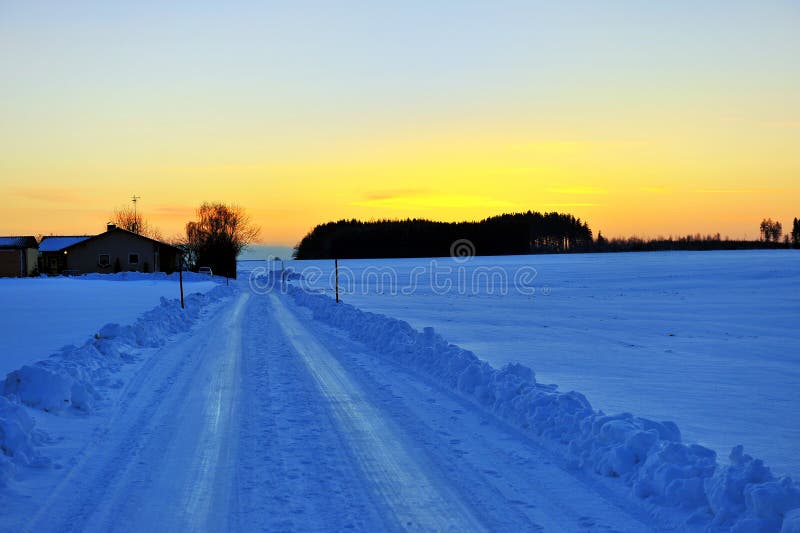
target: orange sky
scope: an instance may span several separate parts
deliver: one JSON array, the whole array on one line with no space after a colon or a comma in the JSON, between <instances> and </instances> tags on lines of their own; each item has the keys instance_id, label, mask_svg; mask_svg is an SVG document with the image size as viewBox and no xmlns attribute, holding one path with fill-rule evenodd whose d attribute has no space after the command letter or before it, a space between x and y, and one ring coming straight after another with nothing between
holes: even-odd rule
<instances>
[{"instance_id":1,"label":"orange sky","mask_svg":"<svg viewBox=\"0 0 800 533\"><path fill-rule=\"evenodd\" d=\"M54 3L45 9L21 5L0 7L0 103L0 234L68 234L101 232L112 211L137 193L141 211L167 237L178 234L203 200L239 203L261 227L265 244L294 245L312 226L332 219L422 217L440 220L476 219L505 212L532 210L569 212L589 222L595 234L657 236L718 232L736 238L757 238L760 219L771 216L788 227L800 211L800 67L800 8L788 1L761 5L734 2L680 3L669 8L619 1L612 10L585 3L558 8L551 3L511 2L506 8L448 3L345 9L314 2L279 8L193 4L190 13L146 3L138 9L89 3L81 10Z\"/></svg>"}]
</instances>

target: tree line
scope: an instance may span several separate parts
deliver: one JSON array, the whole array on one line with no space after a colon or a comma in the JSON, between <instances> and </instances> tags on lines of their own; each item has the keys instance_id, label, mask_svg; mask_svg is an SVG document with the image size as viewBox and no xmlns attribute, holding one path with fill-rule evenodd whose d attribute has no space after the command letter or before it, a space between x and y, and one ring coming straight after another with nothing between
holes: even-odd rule
<instances>
[{"instance_id":1,"label":"tree line","mask_svg":"<svg viewBox=\"0 0 800 533\"><path fill-rule=\"evenodd\" d=\"M793 222L793 227L791 235L791 239L794 246L796 247L800 246L800 219L794 217Z\"/></svg>"},{"instance_id":2,"label":"tree line","mask_svg":"<svg viewBox=\"0 0 800 533\"><path fill-rule=\"evenodd\" d=\"M349 219L318 225L295 246L295 259L434 257L449 256L452 243L462 239L470 240L476 255L511 255L544 253L670 251L686 250L691 251L758 249L774 249L800 246L800 220L794 218L791 233L782 237L782 224L767 218L760 225L761 240L730 239L719 234L707 235L696 234L674 237L642 238L637 236L607 239L600 231L595 240L588 224L571 215L558 213L529 212L506 214L474 222L438 222L422 219L363 221Z\"/></svg>"},{"instance_id":3,"label":"tree line","mask_svg":"<svg viewBox=\"0 0 800 533\"><path fill-rule=\"evenodd\" d=\"M796 216L793 220L792 229L789 234L783 235L783 225L778 221L774 221L770 218L763 219L760 225L760 234L763 241L776 243L780 242L782 234L785 245L790 243L796 247L800 245L800 221Z\"/></svg>"},{"instance_id":4,"label":"tree line","mask_svg":"<svg viewBox=\"0 0 800 533\"><path fill-rule=\"evenodd\" d=\"M318 225L305 236L296 247L294 255L296 259L365 258L432 257L450 256L452 243L467 239L477 255L509 255L552 252L589 251L592 243L592 232L587 223L571 215L558 213L542 213L529 211L524 213L513 213L492 217L476 222L441 222L419 219L363 221L354 219L344 220Z\"/></svg>"},{"instance_id":5,"label":"tree line","mask_svg":"<svg viewBox=\"0 0 800 533\"><path fill-rule=\"evenodd\" d=\"M511 255L549 253L653 251L679 250L713 250L800 247L800 220L794 217L791 232L783 236L781 223L768 218L763 219L759 227L761 239L757 241L722 238L719 234L703 236L699 234L665 238L647 239L636 237L606 239L600 231L595 240L589 224L569 214L526 211L522 213L509 213L473 222L440 222L423 219L361 221L352 218L317 225L295 247L294 256L298 259L433 257L442 257L465 252L451 249L455 242L467 240L467 254L482 255ZM184 235L174 237L168 241L182 250L185 267L195 270L202 266L210 266L216 274L236 278L236 259L240 252L258 237L260 228L252 223L247 213L240 206L205 202L196 210L196 219L187 223ZM119 227L160 240L160 232L146 221L141 213L120 207L111 218Z\"/></svg>"},{"instance_id":6,"label":"tree line","mask_svg":"<svg viewBox=\"0 0 800 533\"><path fill-rule=\"evenodd\" d=\"M593 252L636 252L659 251L700 251L723 250L770 249L784 249L790 246L783 242L778 242L762 240L754 240L732 239L720 236L720 234L704 235L696 234L676 237L661 237L649 239L634 236L625 238L617 238L607 239L599 234L592 248Z\"/></svg>"}]
</instances>

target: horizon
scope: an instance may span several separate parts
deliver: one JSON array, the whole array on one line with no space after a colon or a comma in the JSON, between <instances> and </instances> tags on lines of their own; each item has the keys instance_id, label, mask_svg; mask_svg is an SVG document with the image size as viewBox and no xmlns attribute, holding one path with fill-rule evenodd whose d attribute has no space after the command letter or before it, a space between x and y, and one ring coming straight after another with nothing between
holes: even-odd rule
<instances>
[{"instance_id":1,"label":"horizon","mask_svg":"<svg viewBox=\"0 0 800 533\"><path fill-rule=\"evenodd\" d=\"M433 218L419 217L386 217L363 219L356 219L352 217L339 218L320 222L301 236L295 244L283 244L271 242L264 242L260 239L248 244L245 248L260 248L280 250L291 250L296 248L304 237L311 234L313 230L326 224L344 222L355 220L367 224L375 222L402 222L408 220L418 220L439 223L459 223L476 224L488 219L506 215L523 214L523 211L508 211L481 218L453 220L437 220ZM724 241L728 240L761 241L763 236L759 235L754 238L748 237L746 233L743 237L734 237L719 232L707 233L696 231L691 231L684 234L647 234L637 233L614 235L603 234L603 238L610 240L632 240L639 239L647 241L670 240L676 240L684 238L695 239L715 238ZM72 236L89 236L96 235L105 231L108 225L115 224L110 220L103 224L103 231L88 231L69 234L63 233L19 233L15 236L33 236L40 240L47 237ZM167 242L173 242L183 237L180 233L167 236L160 233L160 228L156 227L157 233L153 238ZM602 231L593 229L590 222L575 216L579 222L587 223L595 240ZM571 212L561 211L544 211L539 214L555 213L562 215L574 216ZM784 235L788 237L791 227L779 220L775 220L784 226ZM798 217L794 217L786 222L791 222ZM144 221L149 221L145 214ZM240 204L229 204L236 206Z\"/></svg>"},{"instance_id":2,"label":"horizon","mask_svg":"<svg viewBox=\"0 0 800 533\"><path fill-rule=\"evenodd\" d=\"M800 55L800 7L793 3L708 2L647 5L626 1L612 4L521 2L481 5L407 3L400 6L370 5L348 10L316 2L276 6L198 3L165 6L148 2L128 5L40 3L0 5L0 66L7 75L0 96L7 105L2 112L0 170L0 234L95 234L101 232L115 209L128 206L135 193L140 213L168 239L181 233L203 200L240 204L262 229L258 246L293 247L318 224L341 219L422 218L446 222L481 219L508 212L566 212L588 223L594 234L614 238L720 234L735 239L757 240L762 218L778 219L786 230L797 215L800 164L800 72L794 59Z\"/></svg>"}]
</instances>

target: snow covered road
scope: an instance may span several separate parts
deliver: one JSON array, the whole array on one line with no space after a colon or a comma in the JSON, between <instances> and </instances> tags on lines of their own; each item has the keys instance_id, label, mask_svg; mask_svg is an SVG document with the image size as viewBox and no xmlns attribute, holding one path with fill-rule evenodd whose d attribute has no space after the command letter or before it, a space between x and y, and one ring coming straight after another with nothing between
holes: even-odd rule
<instances>
[{"instance_id":1,"label":"snow covered road","mask_svg":"<svg viewBox=\"0 0 800 533\"><path fill-rule=\"evenodd\" d=\"M211 323L149 360L128 385L106 427L97 431L74 465L26 526L30 531L103 531L120 530L141 531L226 530L231 516L232 474L236 471L235 440L230 438L236 424L240 375L238 366L241 356L241 326L243 311L249 295L245 293L215 316Z\"/></svg>"},{"instance_id":2,"label":"snow covered road","mask_svg":"<svg viewBox=\"0 0 800 533\"><path fill-rule=\"evenodd\" d=\"M650 531L670 528L668 521L659 522L626 496L591 477L569 469L545 450L462 398L396 366L340 332L310 318L310 312L280 294L256 295L243 291L188 335L180 336L144 364L100 423L83 450L51 475L59 482L45 491L48 496L19 507L20 512L0 517L4 529L39 531L164 531L285 530L308 531L354 530L477 531L483 530L566 531Z\"/></svg>"},{"instance_id":3,"label":"snow covered road","mask_svg":"<svg viewBox=\"0 0 800 533\"><path fill-rule=\"evenodd\" d=\"M482 529L480 522L465 506L459 497L444 484L438 484L429 478L424 467L411 456L403 442L385 418L329 351L289 312L279 298L274 293L269 296L273 314L295 350L307 367L332 411L343 437L356 458L361 471L398 524L414 529L432 530L473 531Z\"/></svg>"}]
</instances>

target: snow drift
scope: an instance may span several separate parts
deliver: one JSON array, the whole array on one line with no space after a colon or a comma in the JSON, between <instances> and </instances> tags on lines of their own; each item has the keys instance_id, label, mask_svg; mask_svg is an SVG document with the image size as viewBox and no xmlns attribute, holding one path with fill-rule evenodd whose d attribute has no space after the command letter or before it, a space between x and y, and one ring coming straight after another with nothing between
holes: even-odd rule
<instances>
[{"instance_id":1,"label":"snow drift","mask_svg":"<svg viewBox=\"0 0 800 533\"><path fill-rule=\"evenodd\" d=\"M0 487L4 486L6 482L14 474L16 465L31 466L44 466L50 463L37 451L36 446L45 442L47 437L42 433L36 430L34 421L17 401L0 396Z\"/></svg>"},{"instance_id":2,"label":"snow drift","mask_svg":"<svg viewBox=\"0 0 800 533\"><path fill-rule=\"evenodd\" d=\"M206 293L194 293L186 297L186 309L181 309L179 301L162 298L160 305L141 315L134 324L126 326L111 323L104 326L82 346L68 346L44 360L23 367L8 374L1 386L0 411L0 486L4 484L14 472L15 465L32 466L47 464L47 460L35 448L46 440L44 434L37 432L33 419L27 413L24 406L56 413L72 408L90 413L101 398L101 388L121 388L122 382L114 377L124 364L136 361L138 349L159 347L165 343L169 335L187 330L199 317L203 308L230 295L233 288L221 285Z\"/></svg>"},{"instance_id":3,"label":"snow drift","mask_svg":"<svg viewBox=\"0 0 800 533\"><path fill-rule=\"evenodd\" d=\"M652 505L681 509L694 527L706 526L711 530L754 531L797 531L800 502L800 486L787 477L776 478L762 461L745 454L740 445L731 450L729 465L719 465L715 451L699 445L682 443L680 430L674 423L653 421L626 413L611 416L593 409L587 399L578 392L559 392L555 386L536 383L533 369L516 363L497 370L468 351L447 342L430 327L420 333L404 321L364 311L347 304L337 304L331 298L289 285L289 293L297 303L311 309L315 318L348 332L350 336L403 365L425 374L465 396L502 419L534 435L549 448L564 456L576 466L606 477L618 478L628 486L634 496Z\"/></svg>"},{"instance_id":4,"label":"snow drift","mask_svg":"<svg viewBox=\"0 0 800 533\"><path fill-rule=\"evenodd\" d=\"M169 274L162 272L147 273L135 271L124 271L117 273L90 273L73 276L74 279L87 280L126 281L178 281L179 277L179 272L174 272ZM213 276L190 271L183 271L183 281L188 282L213 281L221 284L225 279L220 276Z\"/></svg>"}]
</instances>

